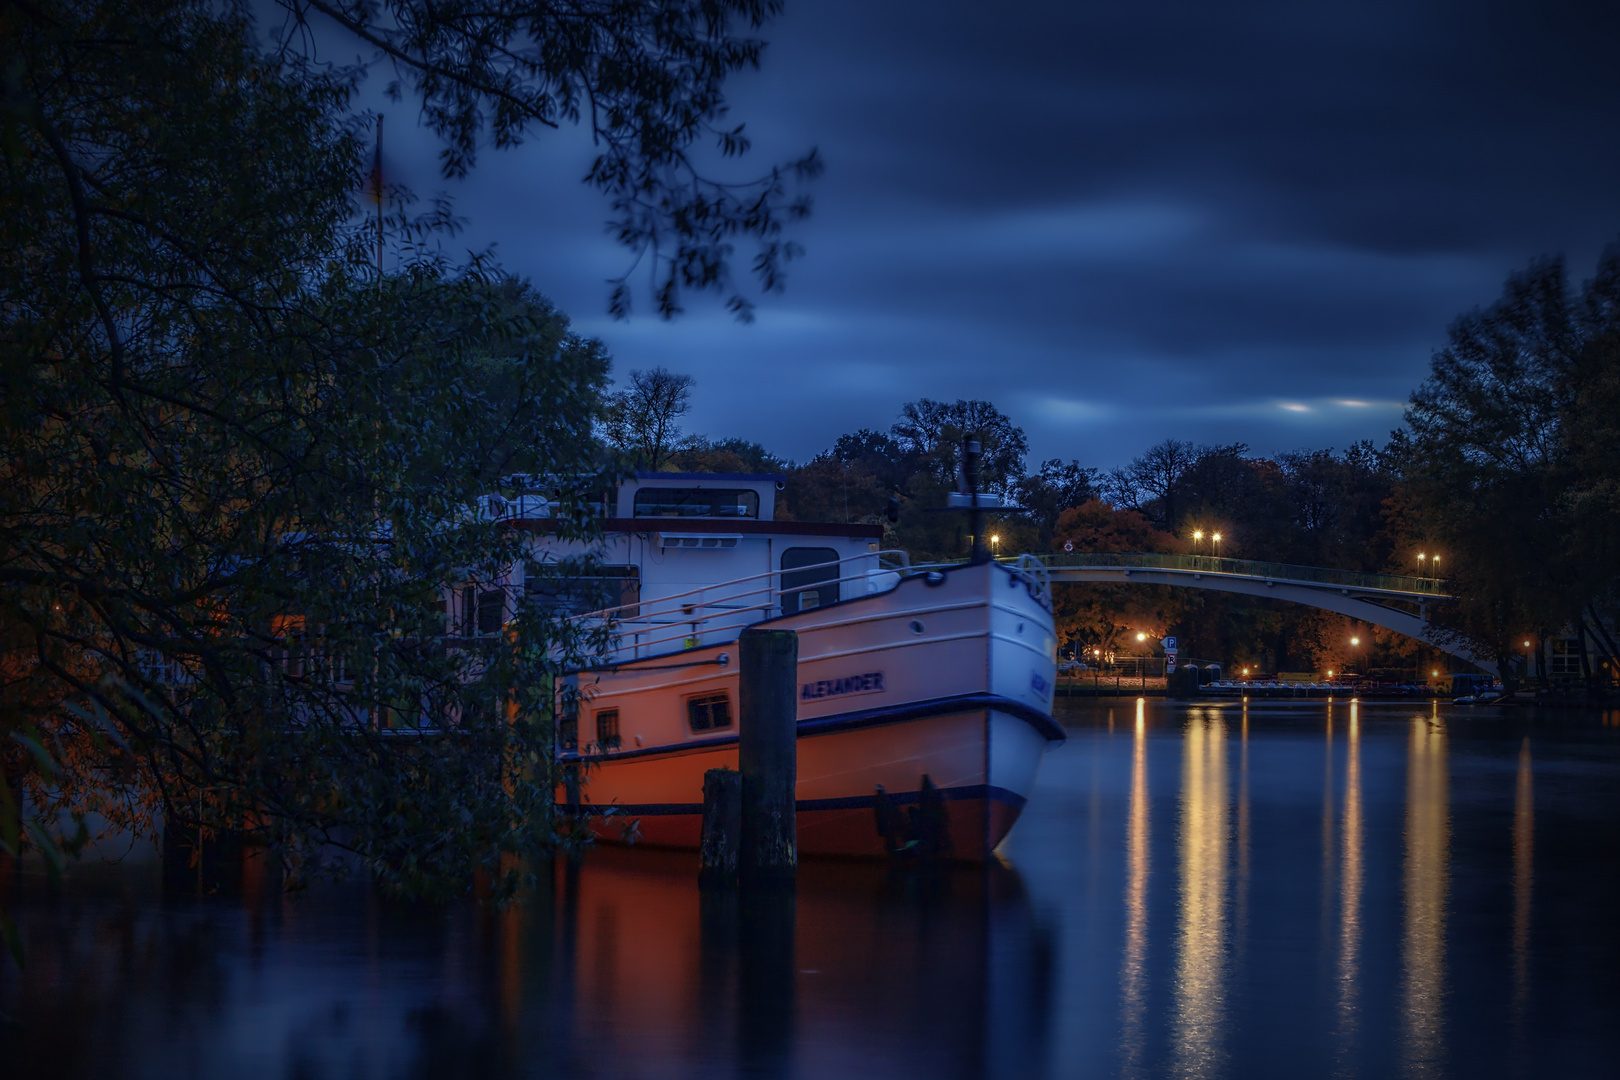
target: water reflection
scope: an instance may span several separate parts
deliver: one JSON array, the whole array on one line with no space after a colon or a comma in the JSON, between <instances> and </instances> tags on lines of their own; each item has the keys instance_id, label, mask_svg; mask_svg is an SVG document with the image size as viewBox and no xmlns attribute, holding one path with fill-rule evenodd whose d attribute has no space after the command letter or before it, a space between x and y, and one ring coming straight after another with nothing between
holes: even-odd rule
<instances>
[{"instance_id":1,"label":"water reflection","mask_svg":"<svg viewBox=\"0 0 1620 1080\"><path fill-rule=\"evenodd\" d=\"M1338 953L1337 958L1337 1053L1341 1070L1346 1066L1356 1042L1359 1020L1362 881L1364 874L1363 831L1361 793L1361 759L1359 706L1351 703L1347 736L1340 876Z\"/></svg>"},{"instance_id":2,"label":"water reflection","mask_svg":"<svg viewBox=\"0 0 1620 1080\"><path fill-rule=\"evenodd\" d=\"M1402 1054L1408 1073L1419 1076L1440 1075L1445 1047L1444 1011L1446 906L1448 897L1450 824L1449 819L1446 732L1443 722L1417 716L1409 724L1404 882Z\"/></svg>"},{"instance_id":3,"label":"water reflection","mask_svg":"<svg viewBox=\"0 0 1620 1080\"><path fill-rule=\"evenodd\" d=\"M8 1040L5 1076L150 1076L167 1047L187 1047L191 1075L249 1077L596 1075L777 1075L992 1076L1040 1073L1049 1034L1052 935L1035 916L1018 873L1005 866L906 871L880 864L805 863L796 889L703 892L688 853L604 849L552 869L552 885L524 905L497 912L472 902L439 909L388 902L363 885L323 886L304 897L82 897L53 907L39 889L25 923L32 956L19 980L0 970L0 1007L26 1035ZM252 946L253 908L264 908L262 948Z\"/></svg>"},{"instance_id":4,"label":"water reflection","mask_svg":"<svg viewBox=\"0 0 1620 1080\"><path fill-rule=\"evenodd\" d=\"M0 963L0 1077L400 1078L846 1076L953 1078L1109 1076L1608 1076L1617 1057L1620 837L1613 796L1620 782L1620 732L1587 713L1571 719L1475 709L1448 731L1450 708L1340 701L1328 727L1321 702L1113 703L1116 739L1107 738L1109 703L1087 703L1065 717L1071 739L1046 760L1037 790L1002 854L1013 866L921 873L882 865L806 862L795 894L700 891L690 853L603 849L548 869L548 886L521 908L400 905L357 883L283 897L257 866L187 877L190 895L167 893L127 868L75 870L61 900L27 877L9 898L31 951L25 972Z\"/></svg>"},{"instance_id":5,"label":"water reflection","mask_svg":"<svg viewBox=\"0 0 1620 1080\"><path fill-rule=\"evenodd\" d=\"M1321 813L1320 904L1320 934L1324 940L1329 936L1334 902L1333 890L1336 811L1334 803L1334 747L1333 702L1326 704Z\"/></svg>"},{"instance_id":6,"label":"water reflection","mask_svg":"<svg viewBox=\"0 0 1620 1080\"><path fill-rule=\"evenodd\" d=\"M1530 742L1527 735L1523 740L1518 757L1513 832L1513 893L1514 897L1513 952L1514 987L1513 1002L1515 1021L1522 1023L1528 999L1531 901L1534 869L1534 801Z\"/></svg>"},{"instance_id":7,"label":"water reflection","mask_svg":"<svg viewBox=\"0 0 1620 1080\"><path fill-rule=\"evenodd\" d=\"M1240 775L1237 814L1237 854L1236 881L1234 891L1234 938L1233 961L1235 965L1242 963L1242 951L1247 940L1249 895L1251 876L1249 742L1249 704L1246 696L1242 703L1240 749Z\"/></svg>"},{"instance_id":8,"label":"water reflection","mask_svg":"<svg viewBox=\"0 0 1620 1080\"><path fill-rule=\"evenodd\" d=\"M1147 785L1147 742L1144 699L1137 699L1126 831L1125 946L1120 978L1122 1005L1120 1032L1122 1074L1135 1077L1144 1074L1147 934L1147 892L1150 858L1149 807Z\"/></svg>"},{"instance_id":9,"label":"water reflection","mask_svg":"<svg viewBox=\"0 0 1620 1080\"><path fill-rule=\"evenodd\" d=\"M1183 753L1179 854L1180 872L1180 913L1175 984L1175 1008L1172 1031L1175 1072L1182 1077L1217 1076L1222 1064L1221 1042L1225 1008L1229 810L1225 724L1220 709L1190 709Z\"/></svg>"}]
</instances>

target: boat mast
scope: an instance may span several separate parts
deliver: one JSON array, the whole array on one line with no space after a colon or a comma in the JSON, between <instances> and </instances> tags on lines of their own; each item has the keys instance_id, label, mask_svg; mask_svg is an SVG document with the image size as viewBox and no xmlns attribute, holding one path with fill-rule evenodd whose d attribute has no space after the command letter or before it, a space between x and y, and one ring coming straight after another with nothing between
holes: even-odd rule
<instances>
[{"instance_id":1,"label":"boat mast","mask_svg":"<svg viewBox=\"0 0 1620 1080\"><path fill-rule=\"evenodd\" d=\"M991 555L984 541L983 532L983 515L980 504L979 483L979 471L981 448L979 440L971 438L965 440L962 459L963 476L969 497L969 524L972 541L970 564L981 564L991 561Z\"/></svg>"}]
</instances>

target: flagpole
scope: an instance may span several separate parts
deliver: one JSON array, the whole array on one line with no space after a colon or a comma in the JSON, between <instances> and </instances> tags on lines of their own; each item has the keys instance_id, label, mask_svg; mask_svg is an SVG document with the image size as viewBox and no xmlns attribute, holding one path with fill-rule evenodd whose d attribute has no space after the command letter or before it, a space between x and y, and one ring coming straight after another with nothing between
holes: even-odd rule
<instances>
[{"instance_id":1,"label":"flagpole","mask_svg":"<svg viewBox=\"0 0 1620 1080\"><path fill-rule=\"evenodd\" d=\"M377 267L379 292L382 288L383 272L383 254L384 226L381 154L384 115L378 114L376 150L373 174L377 209Z\"/></svg>"}]
</instances>

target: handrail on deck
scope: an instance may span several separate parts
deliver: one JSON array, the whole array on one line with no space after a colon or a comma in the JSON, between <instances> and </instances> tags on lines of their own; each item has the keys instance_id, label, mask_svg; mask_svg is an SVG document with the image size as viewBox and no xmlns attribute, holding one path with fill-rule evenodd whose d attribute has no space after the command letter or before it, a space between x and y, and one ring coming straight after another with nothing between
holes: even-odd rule
<instances>
[{"instance_id":1,"label":"handrail on deck","mask_svg":"<svg viewBox=\"0 0 1620 1080\"><path fill-rule=\"evenodd\" d=\"M783 570L775 569L633 604L625 604L575 616L576 620L594 620L612 623L621 637L631 639L617 647L638 651L677 641L688 642L692 637L739 630L759 620L751 616L757 611L767 618L780 596L857 581L871 581L875 574L903 575L912 572L906 552L886 549ZM862 563L862 569L788 589L776 587L775 578L825 568L842 569L847 563ZM679 632L643 637L678 626ZM884 564L884 556L893 557L889 565ZM633 617L623 614L634 609Z\"/></svg>"},{"instance_id":2,"label":"handrail on deck","mask_svg":"<svg viewBox=\"0 0 1620 1080\"><path fill-rule=\"evenodd\" d=\"M1227 575L1328 585L1337 587L1403 593L1428 597L1444 597L1444 580L1403 575L1371 573L1212 556L1157 553L1075 552L1035 555L1048 569L1112 567L1167 570Z\"/></svg>"}]
</instances>

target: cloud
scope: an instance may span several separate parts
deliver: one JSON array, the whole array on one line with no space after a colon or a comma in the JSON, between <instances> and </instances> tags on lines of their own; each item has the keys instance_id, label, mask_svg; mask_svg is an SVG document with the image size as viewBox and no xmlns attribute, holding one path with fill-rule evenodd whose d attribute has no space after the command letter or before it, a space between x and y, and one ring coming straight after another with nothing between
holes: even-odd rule
<instances>
[{"instance_id":1,"label":"cloud","mask_svg":"<svg viewBox=\"0 0 1620 1080\"><path fill-rule=\"evenodd\" d=\"M820 0L792 5L771 29L763 67L732 82L733 115L756 139L750 170L820 145L828 164L784 295L762 298L758 322L741 327L700 296L673 326L642 315L625 324L605 319L606 278L624 272L629 257L604 234L605 202L578 184L592 149L579 134L543 135L513 153L488 152L458 194L469 249L495 242L506 266L530 276L615 354L618 370L662 364L698 377L694 428L758 440L787 457L808 457L855 427L887 427L903 402L923 396L989 398L1029 430L1033 458L1060 456L1113 466L1168 435L1270 449L1384 438L1457 314L1494 299L1506 274L1545 252L1568 251L1578 274L1620 226L1620 64L1620 7L1476 4L1461 0L1119 4L942 2L920 10L899 0Z\"/></svg>"}]
</instances>

